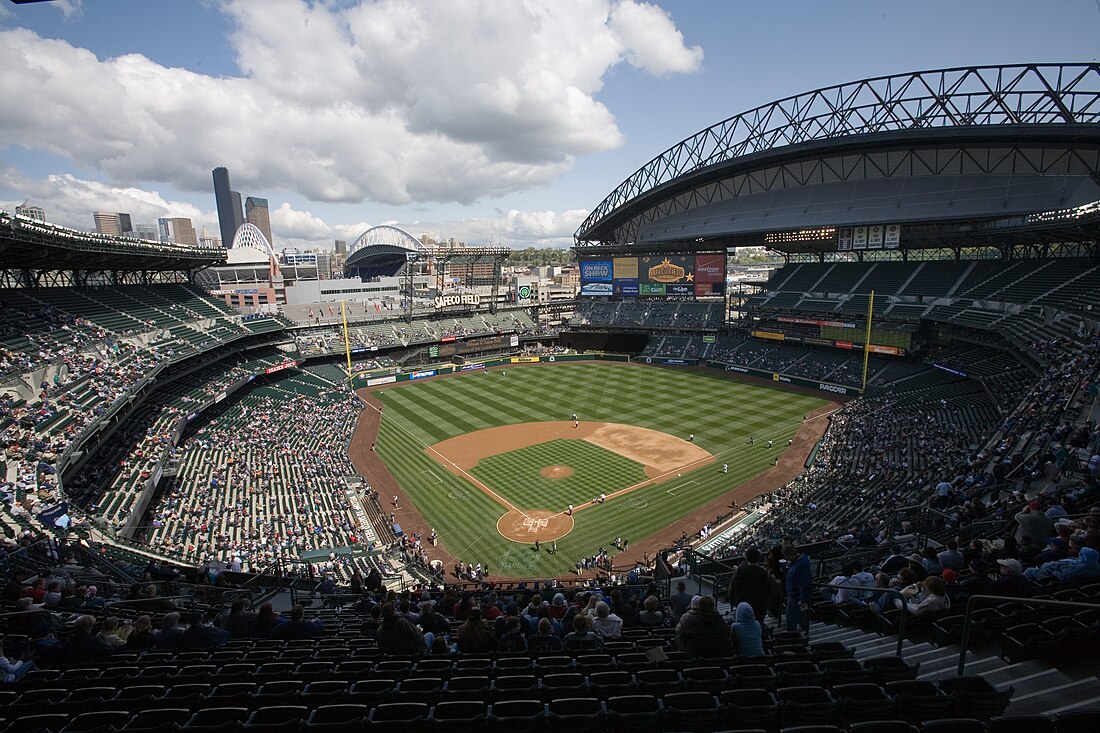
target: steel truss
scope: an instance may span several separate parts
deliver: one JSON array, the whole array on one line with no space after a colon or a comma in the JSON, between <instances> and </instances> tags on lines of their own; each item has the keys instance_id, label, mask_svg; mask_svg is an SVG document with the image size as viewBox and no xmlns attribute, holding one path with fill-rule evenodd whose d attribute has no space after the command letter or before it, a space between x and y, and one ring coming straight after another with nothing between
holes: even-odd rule
<instances>
[{"instance_id":1,"label":"steel truss","mask_svg":"<svg viewBox=\"0 0 1100 733\"><path fill-rule=\"evenodd\" d=\"M870 134L928 129L1040 125L1075 125L1100 123L1100 63L960 67L873 78L823 88L776 101L729 118L691 136L658 155L626 179L595 208L574 234L576 246L592 246L598 225L621 206L654 189L687 174L742 157L797 144ZM758 182L769 180L765 174L758 174ZM616 235L615 242L632 241Z\"/></svg>"}]
</instances>

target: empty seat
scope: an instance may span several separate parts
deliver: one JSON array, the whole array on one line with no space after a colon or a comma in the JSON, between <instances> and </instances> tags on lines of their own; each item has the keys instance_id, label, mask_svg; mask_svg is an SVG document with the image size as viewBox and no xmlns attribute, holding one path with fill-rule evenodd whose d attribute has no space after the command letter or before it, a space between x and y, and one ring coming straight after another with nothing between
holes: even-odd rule
<instances>
[{"instance_id":1,"label":"empty seat","mask_svg":"<svg viewBox=\"0 0 1100 733\"><path fill-rule=\"evenodd\" d=\"M1056 716L1056 721L1059 733L1093 733L1100 728L1100 709L1087 709L1061 713Z\"/></svg>"},{"instance_id":2,"label":"empty seat","mask_svg":"<svg viewBox=\"0 0 1100 733\"><path fill-rule=\"evenodd\" d=\"M348 687L348 682L344 680L326 680L310 682L299 696L296 702L309 708L314 709L320 706L341 704Z\"/></svg>"},{"instance_id":3,"label":"empty seat","mask_svg":"<svg viewBox=\"0 0 1100 733\"><path fill-rule=\"evenodd\" d=\"M938 686L946 694L955 698L957 714L961 716L986 719L1001 715L1007 707L1014 691L1012 687L999 692L981 676L946 677L940 680Z\"/></svg>"},{"instance_id":4,"label":"empty seat","mask_svg":"<svg viewBox=\"0 0 1100 733\"><path fill-rule=\"evenodd\" d=\"M666 729L680 731L695 731L699 733L708 733L719 728L722 715L722 708L714 694L698 691L668 693L663 698L665 710Z\"/></svg>"},{"instance_id":5,"label":"empty seat","mask_svg":"<svg viewBox=\"0 0 1100 733\"><path fill-rule=\"evenodd\" d=\"M270 706L259 708L249 717L244 726L245 730L286 730L295 729L307 720L309 715L307 707L294 705L284 705L280 706Z\"/></svg>"},{"instance_id":6,"label":"empty seat","mask_svg":"<svg viewBox=\"0 0 1100 733\"><path fill-rule=\"evenodd\" d=\"M732 680L738 687L753 688L759 688L774 690L777 686L777 678L771 667L763 664L746 664L731 667L729 671Z\"/></svg>"},{"instance_id":7,"label":"empty seat","mask_svg":"<svg viewBox=\"0 0 1100 733\"><path fill-rule=\"evenodd\" d=\"M814 686L779 687L776 694L780 704L781 721L783 725L833 724L840 722L840 706L825 688Z\"/></svg>"},{"instance_id":8,"label":"empty seat","mask_svg":"<svg viewBox=\"0 0 1100 733\"><path fill-rule=\"evenodd\" d=\"M123 730L129 733L150 733L154 731L169 731L177 729L189 720L192 714L190 708L153 708L132 714L133 716Z\"/></svg>"},{"instance_id":9,"label":"empty seat","mask_svg":"<svg viewBox=\"0 0 1100 733\"><path fill-rule=\"evenodd\" d=\"M708 692L715 694L729 686L729 677L725 669L715 666L704 666L700 667L691 667L684 670L682 674L684 690L695 690Z\"/></svg>"},{"instance_id":10,"label":"empty seat","mask_svg":"<svg viewBox=\"0 0 1100 733\"><path fill-rule=\"evenodd\" d=\"M730 726L774 729L779 723L779 704L773 692L760 688L724 690L719 698L724 709L725 725Z\"/></svg>"},{"instance_id":11,"label":"empty seat","mask_svg":"<svg viewBox=\"0 0 1100 733\"><path fill-rule=\"evenodd\" d=\"M448 680L444 687L442 699L447 700L488 700L491 682L489 676L456 676Z\"/></svg>"},{"instance_id":12,"label":"empty seat","mask_svg":"<svg viewBox=\"0 0 1100 733\"><path fill-rule=\"evenodd\" d=\"M784 686L819 685L824 684L825 674L811 661L782 661L775 664L773 668L777 677L777 684Z\"/></svg>"},{"instance_id":13,"label":"empty seat","mask_svg":"<svg viewBox=\"0 0 1100 733\"><path fill-rule=\"evenodd\" d=\"M603 730L605 723L605 714L603 706L598 699L586 697L562 697L550 701L547 707L547 719L557 724L560 730L566 730L572 733L595 733Z\"/></svg>"},{"instance_id":14,"label":"empty seat","mask_svg":"<svg viewBox=\"0 0 1100 733\"><path fill-rule=\"evenodd\" d=\"M955 710L955 697L945 695L934 683L924 680L900 680L886 683L885 691L898 702L900 715L907 720L916 722L944 718L953 715Z\"/></svg>"},{"instance_id":15,"label":"empty seat","mask_svg":"<svg viewBox=\"0 0 1100 733\"><path fill-rule=\"evenodd\" d=\"M557 698L577 698L584 697L587 693L587 684L583 675L576 672L543 675L541 682L542 699L548 702Z\"/></svg>"},{"instance_id":16,"label":"empty seat","mask_svg":"<svg viewBox=\"0 0 1100 733\"><path fill-rule=\"evenodd\" d=\"M420 724L426 720L428 709L427 704L412 702L397 702L393 703L385 703L372 708L367 717L367 727L374 730L399 732Z\"/></svg>"},{"instance_id":17,"label":"empty seat","mask_svg":"<svg viewBox=\"0 0 1100 733\"><path fill-rule=\"evenodd\" d=\"M65 729L66 733L76 733L106 730L120 730L129 720L132 714L127 711L113 710L109 711L98 711L82 713L74 718Z\"/></svg>"},{"instance_id":18,"label":"empty seat","mask_svg":"<svg viewBox=\"0 0 1100 733\"><path fill-rule=\"evenodd\" d=\"M932 720L924 722L921 727L922 733L985 733L986 727L981 720L973 718L955 718L953 719L944 719Z\"/></svg>"},{"instance_id":19,"label":"empty seat","mask_svg":"<svg viewBox=\"0 0 1100 733\"><path fill-rule=\"evenodd\" d=\"M535 699L516 699L494 702L489 706L487 719L489 727L495 729L499 726L505 726L514 729L518 726L526 726L530 729L536 729L541 727L545 720L546 715L544 703Z\"/></svg>"},{"instance_id":20,"label":"empty seat","mask_svg":"<svg viewBox=\"0 0 1100 733\"><path fill-rule=\"evenodd\" d=\"M904 680L915 680L919 672L920 664L910 665L898 657L886 656L863 660L864 667L874 673L876 682L883 684L893 681Z\"/></svg>"},{"instance_id":21,"label":"empty seat","mask_svg":"<svg viewBox=\"0 0 1100 733\"><path fill-rule=\"evenodd\" d=\"M1020 715L1018 716L1008 716L993 718L988 725L988 733L1058 733L1059 728L1054 719L1043 715Z\"/></svg>"},{"instance_id":22,"label":"empty seat","mask_svg":"<svg viewBox=\"0 0 1100 733\"><path fill-rule=\"evenodd\" d=\"M421 702L430 706L440 701L444 684L442 679L437 677L409 677L399 683L394 694L394 700L400 702Z\"/></svg>"},{"instance_id":23,"label":"empty seat","mask_svg":"<svg viewBox=\"0 0 1100 733\"><path fill-rule=\"evenodd\" d=\"M345 697L348 703L361 704L371 707L389 701L396 687L396 681L392 679L375 678L358 681L352 685Z\"/></svg>"},{"instance_id":24,"label":"empty seat","mask_svg":"<svg viewBox=\"0 0 1100 733\"><path fill-rule=\"evenodd\" d=\"M656 733L662 729L663 713L663 703L658 697L650 695L628 695L609 697L605 704L608 728L613 733Z\"/></svg>"},{"instance_id":25,"label":"empty seat","mask_svg":"<svg viewBox=\"0 0 1100 733\"><path fill-rule=\"evenodd\" d=\"M507 675L497 677L492 684L490 692L493 701L514 700L526 700L537 699L539 695L538 682L534 675Z\"/></svg>"},{"instance_id":26,"label":"empty seat","mask_svg":"<svg viewBox=\"0 0 1100 733\"><path fill-rule=\"evenodd\" d=\"M841 705L846 718L851 721L888 720L896 718L898 711L898 702L893 698L887 695L878 685L871 683L852 683L833 686L832 691L833 695Z\"/></svg>"},{"instance_id":27,"label":"empty seat","mask_svg":"<svg viewBox=\"0 0 1100 733\"><path fill-rule=\"evenodd\" d=\"M599 672L591 674L588 679L588 685L589 693L598 699L605 700L611 697L632 694L635 690L635 684L633 676L628 672L620 670L606 672Z\"/></svg>"},{"instance_id":28,"label":"empty seat","mask_svg":"<svg viewBox=\"0 0 1100 733\"><path fill-rule=\"evenodd\" d=\"M449 733L477 733L486 729L486 706L478 700L447 700L439 703L431 709L427 720L435 729Z\"/></svg>"},{"instance_id":29,"label":"empty seat","mask_svg":"<svg viewBox=\"0 0 1100 733\"><path fill-rule=\"evenodd\" d=\"M362 725L365 720L369 710L368 706L355 704L335 704L331 705L322 705L313 710L306 722L305 730L313 732L340 733L344 731L354 730Z\"/></svg>"},{"instance_id":30,"label":"empty seat","mask_svg":"<svg viewBox=\"0 0 1100 733\"><path fill-rule=\"evenodd\" d=\"M906 721L900 720L879 720L875 721L853 722L849 724L849 733L917 733L917 728Z\"/></svg>"},{"instance_id":31,"label":"empty seat","mask_svg":"<svg viewBox=\"0 0 1100 733\"><path fill-rule=\"evenodd\" d=\"M203 731L224 730L228 727L236 727L245 722L249 716L249 709L242 707L223 707L221 708L206 708L198 710L188 721L184 726L182 730L194 730Z\"/></svg>"},{"instance_id":32,"label":"empty seat","mask_svg":"<svg viewBox=\"0 0 1100 733\"><path fill-rule=\"evenodd\" d=\"M28 715L13 719L11 725L6 728L6 732L15 733L37 733L41 732L58 733L68 725L71 719L69 715L61 713Z\"/></svg>"},{"instance_id":33,"label":"empty seat","mask_svg":"<svg viewBox=\"0 0 1100 733\"><path fill-rule=\"evenodd\" d=\"M635 673L637 688L640 693L650 694L660 697L682 690L682 676L675 670L663 668L641 670Z\"/></svg>"},{"instance_id":34,"label":"empty seat","mask_svg":"<svg viewBox=\"0 0 1100 733\"><path fill-rule=\"evenodd\" d=\"M870 682L874 679L873 673L865 669L859 661L854 659L839 658L837 659L828 659L820 662L819 667L825 675L826 684L831 685Z\"/></svg>"}]
</instances>

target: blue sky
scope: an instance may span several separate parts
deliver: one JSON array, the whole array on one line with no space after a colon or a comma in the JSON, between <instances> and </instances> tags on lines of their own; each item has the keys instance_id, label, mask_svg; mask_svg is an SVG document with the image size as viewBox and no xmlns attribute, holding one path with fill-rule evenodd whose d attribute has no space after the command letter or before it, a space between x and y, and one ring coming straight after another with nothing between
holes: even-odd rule
<instances>
[{"instance_id":1,"label":"blue sky","mask_svg":"<svg viewBox=\"0 0 1100 733\"><path fill-rule=\"evenodd\" d=\"M129 211L139 223L179 214L217 230L209 169L226 164L239 191L270 199L276 246L330 246L334 238L352 239L370 224L395 223L417 233L519 247L566 245L582 217L635 168L688 135L741 111L788 95L863 77L956 65L1095 60L1100 46L1100 4L1097 0L950 2L784 2L531 0L362 2L351 0L75 0L19 6L0 1L0 96L28 101L0 108L0 207L9 209L25 199L42 206L56 223L91 229L93 209Z\"/></svg>"}]
</instances>

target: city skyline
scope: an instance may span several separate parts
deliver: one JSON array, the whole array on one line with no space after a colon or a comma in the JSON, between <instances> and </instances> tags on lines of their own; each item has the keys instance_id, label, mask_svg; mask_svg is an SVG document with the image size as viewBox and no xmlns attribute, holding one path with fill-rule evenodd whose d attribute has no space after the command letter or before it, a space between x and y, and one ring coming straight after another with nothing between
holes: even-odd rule
<instances>
[{"instance_id":1,"label":"city skyline","mask_svg":"<svg viewBox=\"0 0 1100 733\"><path fill-rule=\"evenodd\" d=\"M88 229L94 211L131 213L135 224L187 217L197 230L219 228L210 170L224 165L234 175L229 204L248 222L248 199L236 204L232 191L267 200L268 233L283 247L333 247L334 239L351 243L369 226L385 224L479 244L565 246L588 211L635 169L688 135L746 109L821 86L911 70L975 64L1094 60L1100 12L1091 0L1072 0L1042 8L1021 0L907 5L866 1L840 3L616 2L547 3L305 2L298 0L191 3L123 0L112 3L0 4L0 88L6 99L25 99L0 115L0 207L11 211L25 200L44 209L52 223ZM118 34L120 23L149 32ZM72 116L43 111L72 109Z\"/></svg>"}]
</instances>

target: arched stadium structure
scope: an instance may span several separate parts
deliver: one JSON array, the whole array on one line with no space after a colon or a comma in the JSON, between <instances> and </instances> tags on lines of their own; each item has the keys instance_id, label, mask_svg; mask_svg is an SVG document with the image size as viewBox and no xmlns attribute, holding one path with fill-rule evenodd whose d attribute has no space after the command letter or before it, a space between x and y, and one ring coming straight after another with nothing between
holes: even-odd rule
<instances>
[{"instance_id":1,"label":"arched stadium structure","mask_svg":"<svg viewBox=\"0 0 1100 733\"><path fill-rule=\"evenodd\" d=\"M0 625L8 659L37 654L39 668L0 690L5 717L30 730L139 730L236 725L309 729L403 720L400 726L584 723L624 730L925 730L1095 730L1100 719L1100 685L1094 660L1100 637L1100 514L1098 178L1100 164L1100 65L1067 64L949 69L865 80L798 95L725 120L658 155L602 201L575 234L582 292L560 334L539 318L539 307L442 312L413 318L363 312L343 331L339 310L307 326L269 315L245 319L195 285L197 272L225 261L224 251L89 235L0 213L0 416L6 449L0 523L5 539ZM764 486L762 495L653 552L639 539L611 571L549 581L453 583L419 561L435 547L404 535L396 521L415 509L393 506L347 456L357 421L381 421L351 391L488 365L554 361L568 346L618 351L613 357L847 398L793 480ZM780 549L786 540L810 561L810 589L797 585L788 628L769 616L762 658L728 646L724 627L703 642L671 624L641 624L642 598L653 593L669 615L685 611L695 590L732 614L746 549ZM622 622L595 621L607 638L550 655L505 653L495 638L475 650L458 640L466 593L490 616L579 617L598 587ZM445 615L436 628L460 649L427 657L427 646L394 646L385 588L412 608L427 595ZM375 227L356 240L348 261L373 270L399 266L423 246L397 227ZM109 618L147 615L169 629L146 642L111 649L85 638L85 623L114 643ZM732 281L728 248L764 246L781 260L765 282ZM257 622L232 606L238 599L286 611L301 601L320 624ZM929 576L908 614L884 588ZM760 610L782 614L781 591L767 590ZM191 631L172 630L175 610L191 616ZM883 588L865 586L866 570L888 575ZM60 647L38 639L51 629Z\"/></svg>"},{"instance_id":2,"label":"arched stadium structure","mask_svg":"<svg viewBox=\"0 0 1100 733\"><path fill-rule=\"evenodd\" d=\"M369 229L359 236L349 249L345 269L346 276L366 279L385 276L394 276L401 272L410 258L428 253L427 249L418 238L397 226L389 225L379 225Z\"/></svg>"}]
</instances>

